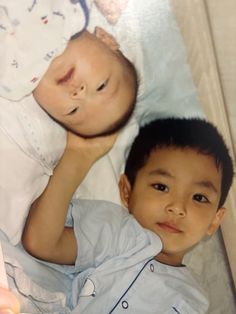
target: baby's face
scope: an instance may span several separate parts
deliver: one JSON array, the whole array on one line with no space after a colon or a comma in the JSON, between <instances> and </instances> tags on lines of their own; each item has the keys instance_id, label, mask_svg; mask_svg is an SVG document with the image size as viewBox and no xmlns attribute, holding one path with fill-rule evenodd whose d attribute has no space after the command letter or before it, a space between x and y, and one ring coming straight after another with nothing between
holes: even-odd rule
<instances>
[{"instance_id":1,"label":"baby's face","mask_svg":"<svg viewBox=\"0 0 236 314\"><path fill-rule=\"evenodd\" d=\"M46 73L33 93L36 100L53 118L68 128L81 135L93 136L101 133L105 131L115 123L127 110L134 96L134 92L131 86L129 77L125 69L118 52L113 51L93 35L86 33L78 38L70 41L66 49L63 54L54 59Z\"/></svg>"}]
</instances>

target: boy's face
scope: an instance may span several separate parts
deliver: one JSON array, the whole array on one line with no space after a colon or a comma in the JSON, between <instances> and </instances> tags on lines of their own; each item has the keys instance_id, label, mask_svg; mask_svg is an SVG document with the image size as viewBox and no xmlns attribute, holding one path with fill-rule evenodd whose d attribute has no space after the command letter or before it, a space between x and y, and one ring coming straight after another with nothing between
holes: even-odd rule
<instances>
[{"instance_id":1,"label":"boy's face","mask_svg":"<svg viewBox=\"0 0 236 314\"><path fill-rule=\"evenodd\" d=\"M163 251L158 255L157 259L165 263L173 265L180 265L183 257L186 252L197 243L206 235L210 235L214 233L218 227L223 217L224 212L223 208L217 210L221 192L221 180L222 176L221 171L217 169L214 159L210 156L201 154L191 149L160 148L152 152L145 166L138 171L133 188L131 188L126 177L122 177L120 184L122 200L129 210L139 222L144 227L159 235L163 243Z\"/></svg>"},{"instance_id":2,"label":"boy's face","mask_svg":"<svg viewBox=\"0 0 236 314\"><path fill-rule=\"evenodd\" d=\"M52 117L73 131L81 135L90 136L96 135L105 131L126 112L134 96L134 92L129 83L130 80L125 71L124 66L116 46L103 43L93 35L85 32L78 38L70 41L66 49L63 54L54 59L50 65L46 73L33 93L36 100Z\"/></svg>"}]
</instances>

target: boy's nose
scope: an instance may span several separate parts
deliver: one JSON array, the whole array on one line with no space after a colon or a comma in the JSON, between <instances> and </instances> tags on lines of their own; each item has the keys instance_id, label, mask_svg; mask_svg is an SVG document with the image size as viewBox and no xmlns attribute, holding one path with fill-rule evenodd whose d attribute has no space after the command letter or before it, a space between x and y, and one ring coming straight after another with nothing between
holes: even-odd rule
<instances>
[{"instance_id":1,"label":"boy's nose","mask_svg":"<svg viewBox=\"0 0 236 314\"><path fill-rule=\"evenodd\" d=\"M185 205L183 201L177 201L179 202L174 202L169 204L166 208L166 209L169 214L173 214L181 217L185 217L186 216L186 212Z\"/></svg>"}]
</instances>

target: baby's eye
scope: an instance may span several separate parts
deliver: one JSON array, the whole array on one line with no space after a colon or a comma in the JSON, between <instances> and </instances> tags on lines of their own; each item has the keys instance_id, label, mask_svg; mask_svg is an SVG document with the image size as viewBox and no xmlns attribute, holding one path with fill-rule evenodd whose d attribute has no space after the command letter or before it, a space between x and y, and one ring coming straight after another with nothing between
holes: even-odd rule
<instances>
[{"instance_id":1,"label":"baby's eye","mask_svg":"<svg viewBox=\"0 0 236 314\"><path fill-rule=\"evenodd\" d=\"M209 201L207 197L201 194L195 194L193 197L194 200L201 203L209 203Z\"/></svg>"},{"instance_id":2,"label":"baby's eye","mask_svg":"<svg viewBox=\"0 0 236 314\"><path fill-rule=\"evenodd\" d=\"M77 112L78 108L77 106L76 108L72 109L68 114L68 115L72 115Z\"/></svg>"},{"instance_id":3,"label":"baby's eye","mask_svg":"<svg viewBox=\"0 0 236 314\"><path fill-rule=\"evenodd\" d=\"M164 184L160 183L156 183L152 185L154 189L159 190L157 191L167 192L168 191L168 187Z\"/></svg>"},{"instance_id":4,"label":"baby's eye","mask_svg":"<svg viewBox=\"0 0 236 314\"><path fill-rule=\"evenodd\" d=\"M96 91L100 91L104 89L107 85L108 83L108 79L106 80L99 85L96 90Z\"/></svg>"}]
</instances>

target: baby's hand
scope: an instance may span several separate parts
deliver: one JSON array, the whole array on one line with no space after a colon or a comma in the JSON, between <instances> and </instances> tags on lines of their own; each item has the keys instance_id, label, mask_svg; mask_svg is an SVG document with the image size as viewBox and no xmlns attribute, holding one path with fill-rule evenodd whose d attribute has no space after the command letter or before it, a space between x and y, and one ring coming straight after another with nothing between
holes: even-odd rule
<instances>
[{"instance_id":1,"label":"baby's hand","mask_svg":"<svg viewBox=\"0 0 236 314\"><path fill-rule=\"evenodd\" d=\"M20 312L20 306L19 302L14 294L8 290L0 287L0 314L19 314Z\"/></svg>"},{"instance_id":2,"label":"baby's hand","mask_svg":"<svg viewBox=\"0 0 236 314\"><path fill-rule=\"evenodd\" d=\"M74 134L75 133L69 132L68 133L67 138L67 142L66 151L69 151L74 153L75 155L91 160L91 162L94 162L109 152L109 151L112 147L113 146L118 135L118 133L106 136L101 136L94 138L90 138L86 139Z\"/></svg>"}]
</instances>

